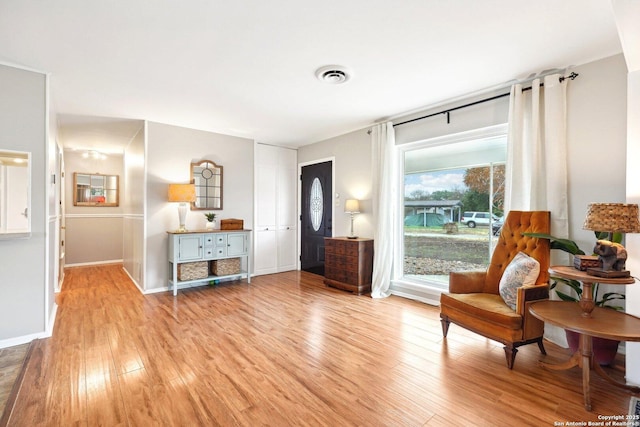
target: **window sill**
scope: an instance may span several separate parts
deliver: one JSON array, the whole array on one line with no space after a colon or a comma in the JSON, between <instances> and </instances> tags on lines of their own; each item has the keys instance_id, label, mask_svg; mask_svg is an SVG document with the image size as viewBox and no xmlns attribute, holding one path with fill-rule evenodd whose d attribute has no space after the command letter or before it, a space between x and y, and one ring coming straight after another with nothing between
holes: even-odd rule
<instances>
[{"instance_id":1,"label":"window sill","mask_svg":"<svg viewBox=\"0 0 640 427\"><path fill-rule=\"evenodd\" d=\"M432 305L439 306L440 294L447 292L448 287L448 283L437 282L435 281L413 280L409 277L404 277L404 278L392 281L390 289L392 294L398 296L420 301Z\"/></svg>"}]
</instances>

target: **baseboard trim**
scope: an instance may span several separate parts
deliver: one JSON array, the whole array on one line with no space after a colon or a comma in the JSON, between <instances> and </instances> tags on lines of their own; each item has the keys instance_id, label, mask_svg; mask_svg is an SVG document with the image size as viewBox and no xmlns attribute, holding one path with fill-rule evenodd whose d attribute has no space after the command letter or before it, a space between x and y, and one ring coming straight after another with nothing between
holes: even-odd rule
<instances>
[{"instance_id":1,"label":"baseboard trim","mask_svg":"<svg viewBox=\"0 0 640 427\"><path fill-rule=\"evenodd\" d=\"M91 262L79 263L75 263L65 264L65 268L83 267L86 266L106 265L115 264L121 264L123 263L123 259L119 259L114 260L108 260Z\"/></svg>"}]
</instances>

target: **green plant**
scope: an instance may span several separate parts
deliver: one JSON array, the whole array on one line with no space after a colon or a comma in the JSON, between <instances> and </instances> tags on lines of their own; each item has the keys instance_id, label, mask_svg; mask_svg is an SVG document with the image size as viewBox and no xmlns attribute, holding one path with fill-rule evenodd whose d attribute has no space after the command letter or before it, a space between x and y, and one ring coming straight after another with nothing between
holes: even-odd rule
<instances>
[{"instance_id":1,"label":"green plant","mask_svg":"<svg viewBox=\"0 0 640 427\"><path fill-rule=\"evenodd\" d=\"M205 213L204 215L209 222L213 222L215 220L216 216L216 214L214 213Z\"/></svg>"},{"instance_id":2,"label":"green plant","mask_svg":"<svg viewBox=\"0 0 640 427\"><path fill-rule=\"evenodd\" d=\"M580 282L576 280L566 279L552 276L551 279L555 281L551 284L550 289L553 289L561 300L566 301L579 301L582 295L582 287ZM585 255L585 252L581 250L575 242L569 239L560 238L544 233L522 233L525 235L536 238L548 239L550 242L550 248L564 251L573 255ZM602 295L602 299L599 299L598 292L599 283L595 283L593 289L593 298L596 306L608 308L619 311L623 310L622 306L612 305L609 303L614 300L624 300L626 295L615 292L608 292ZM573 290L578 295L575 297L565 293L555 288L559 282L563 283ZM621 233L614 233L612 237L612 241L620 243L622 239ZM602 239L608 237L608 233L596 232L596 239Z\"/></svg>"}]
</instances>

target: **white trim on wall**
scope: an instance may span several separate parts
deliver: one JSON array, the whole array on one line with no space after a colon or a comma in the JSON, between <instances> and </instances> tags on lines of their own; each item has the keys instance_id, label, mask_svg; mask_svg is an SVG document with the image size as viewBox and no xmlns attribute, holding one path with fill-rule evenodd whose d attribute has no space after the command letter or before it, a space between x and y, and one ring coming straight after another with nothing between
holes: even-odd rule
<instances>
[{"instance_id":1,"label":"white trim on wall","mask_svg":"<svg viewBox=\"0 0 640 427\"><path fill-rule=\"evenodd\" d=\"M92 262L75 263L71 264L66 264L66 267L70 268L75 267L91 266L98 265L123 264L123 259L115 259L113 260L104 260Z\"/></svg>"}]
</instances>

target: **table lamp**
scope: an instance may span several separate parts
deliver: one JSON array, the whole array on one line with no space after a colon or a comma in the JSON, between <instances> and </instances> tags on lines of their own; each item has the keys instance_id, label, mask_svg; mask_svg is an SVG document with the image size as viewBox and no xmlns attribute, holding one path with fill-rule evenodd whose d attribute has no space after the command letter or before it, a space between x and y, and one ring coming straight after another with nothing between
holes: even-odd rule
<instances>
[{"instance_id":1,"label":"table lamp","mask_svg":"<svg viewBox=\"0 0 640 427\"><path fill-rule=\"evenodd\" d=\"M345 213L350 214L350 235L347 237L350 239L355 239L358 237L354 235L354 214L360 213L359 201L355 199L349 199L345 201Z\"/></svg>"},{"instance_id":2,"label":"table lamp","mask_svg":"<svg viewBox=\"0 0 640 427\"><path fill-rule=\"evenodd\" d=\"M178 202L179 228L175 232L184 232L188 231L185 226L186 222L186 217L188 209L188 203L196 201L196 193L194 184L169 184L168 189L168 202Z\"/></svg>"},{"instance_id":3,"label":"table lamp","mask_svg":"<svg viewBox=\"0 0 640 427\"><path fill-rule=\"evenodd\" d=\"M640 233L639 210L638 204L607 203L591 203L588 207L583 229L608 233L608 240L598 240L593 252L598 255L598 259L602 264L602 268L590 268L586 270L588 274L600 277L629 277L630 273L624 269L627 256L626 250L622 244L612 242L613 233Z\"/></svg>"}]
</instances>

